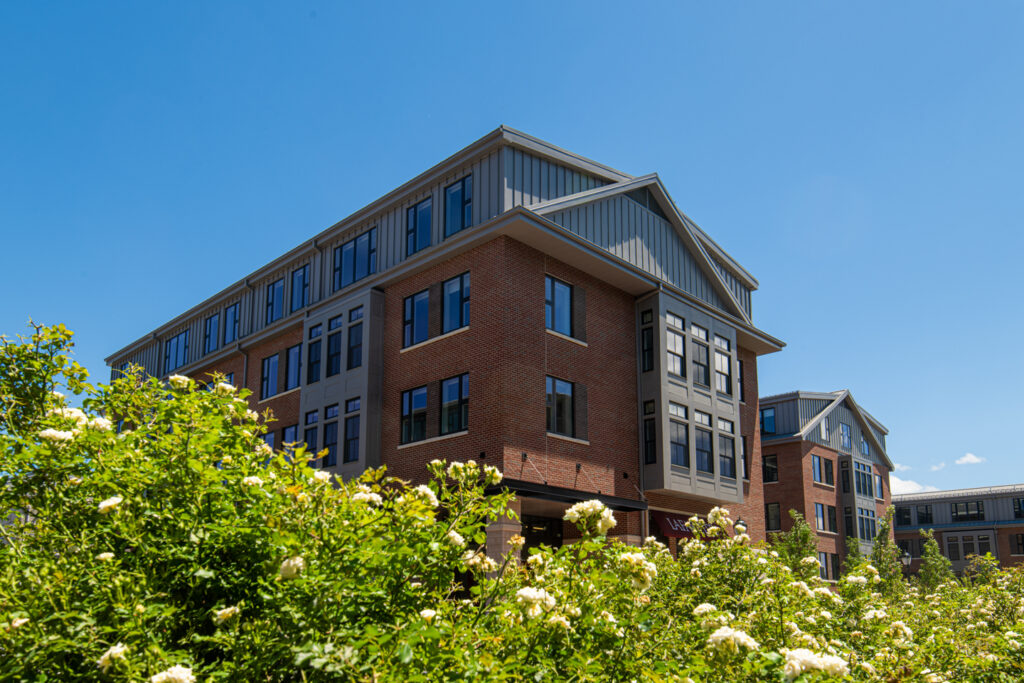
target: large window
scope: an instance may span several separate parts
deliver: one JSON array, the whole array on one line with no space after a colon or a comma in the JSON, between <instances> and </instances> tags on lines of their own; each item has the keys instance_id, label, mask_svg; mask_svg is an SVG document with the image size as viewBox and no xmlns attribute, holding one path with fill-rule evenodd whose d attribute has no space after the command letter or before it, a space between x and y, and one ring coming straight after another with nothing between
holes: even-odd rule
<instances>
[{"instance_id":1,"label":"large window","mask_svg":"<svg viewBox=\"0 0 1024 683\"><path fill-rule=\"evenodd\" d=\"M407 257L429 246L431 241L432 198L428 198L407 209L407 224L406 235Z\"/></svg>"},{"instance_id":2,"label":"large window","mask_svg":"<svg viewBox=\"0 0 1024 683\"><path fill-rule=\"evenodd\" d=\"M403 348L425 341L428 337L429 305L429 290L425 290L404 299Z\"/></svg>"},{"instance_id":3,"label":"large window","mask_svg":"<svg viewBox=\"0 0 1024 683\"><path fill-rule=\"evenodd\" d=\"M837 510L835 506L828 505L826 509L827 515L826 519L827 525L826 530L832 533L838 533Z\"/></svg>"},{"instance_id":4,"label":"large window","mask_svg":"<svg viewBox=\"0 0 1024 683\"><path fill-rule=\"evenodd\" d=\"M225 345L234 341L238 338L239 312L239 305L237 302L224 308L224 324L223 341Z\"/></svg>"},{"instance_id":5,"label":"large window","mask_svg":"<svg viewBox=\"0 0 1024 683\"><path fill-rule=\"evenodd\" d=\"M829 485L834 485L834 475L833 462L831 459L822 457L818 455L812 455L812 469L813 479L815 482L822 483Z\"/></svg>"},{"instance_id":6,"label":"large window","mask_svg":"<svg viewBox=\"0 0 1024 683\"><path fill-rule=\"evenodd\" d=\"M721 476L725 478L736 479L735 442L733 437L720 434L718 439L719 449L719 459Z\"/></svg>"},{"instance_id":7,"label":"large window","mask_svg":"<svg viewBox=\"0 0 1024 683\"><path fill-rule=\"evenodd\" d=\"M376 272L377 266L377 228L375 227L335 248L333 252L333 292L343 288Z\"/></svg>"},{"instance_id":8,"label":"large window","mask_svg":"<svg viewBox=\"0 0 1024 683\"><path fill-rule=\"evenodd\" d=\"M984 501L968 501L970 502L955 503L951 504L952 521L956 522L967 521L983 521L985 518L984 505Z\"/></svg>"},{"instance_id":9,"label":"large window","mask_svg":"<svg viewBox=\"0 0 1024 683\"><path fill-rule=\"evenodd\" d=\"M311 455L316 453L318 448L318 424L319 412L314 410L306 413L305 420L304 441L306 445L308 453Z\"/></svg>"},{"instance_id":10,"label":"large window","mask_svg":"<svg viewBox=\"0 0 1024 683\"><path fill-rule=\"evenodd\" d=\"M828 580L828 553L820 551L816 554L818 555L819 569L819 577L823 580Z\"/></svg>"},{"instance_id":11,"label":"large window","mask_svg":"<svg viewBox=\"0 0 1024 683\"><path fill-rule=\"evenodd\" d=\"M301 343L287 349L286 356L285 390L289 390L299 387L301 380L301 360L302 346Z\"/></svg>"},{"instance_id":12,"label":"large window","mask_svg":"<svg viewBox=\"0 0 1024 683\"><path fill-rule=\"evenodd\" d=\"M960 546L958 537L949 537L947 541L947 555L950 560L955 561L960 561Z\"/></svg>"},{"instance_id":13,"label":"large window","mask_svg":"<svg viewBox=\"0 0 1024 683\"><path fill-rule=\"evenodd\" d=\"M655 464L657 460L656 425L656 421L651 418L643 420L643 442L644 464Z\"/></svg>"},{"instance_id":14,"label":"large window","mask_svg":"<svg viewBox=\"0 0 1024 683\"><path fill-rule=\"evenodd\" d=\"M917 521L918 525L933 524L933 513L931 505L917 505Z\"/></svg>"},{"instance_id":15,"label":"large window","mask_svg":"<svg viewBox=\"0 0 1024 683\"><path fill-rule=\"evenodd\" d=\"M329 329L337 329L337 331L327 335L326 377L330 377L339 374L341 370L342 338L341 322L342 318L339 316L329 322ZM337 320L337 325L331 325Z\"/></svg>"},{"instance_id":16,"label":"large window","mask_svg":"<svg viewBox=\"0 0 1024 683\"><path fill-rule=\"evenodd\" d=\"M695 428L695 443L696 469L701 472L710 473L714 472L712 444L712 432L699 428Z\"/></svg>"},{"instance_id":17,"label":"large window","mask_svg":"<svg viewBox=\"0 0 1024 683\"><path fill-rule=\"evenodd\" d=\"M444 282L442 286L442 333L447 333L470 324L470 273L467 272Z\"/></svg>"},{"instance_id":18,"label":"large window","mask_svg":"<svg viewBox=\"0 0 1024 683\"><path fill-rule=\"evenodd\" d=\"M707 344L708 334L707 330L694 324L691 324L691 334L694 338L692 347L693 349L692 366L693 372L693 381L698 384L710 387L709 349Z\"/></svg>"},{"instance_id":19,"label":"large window","mask_svg":"<svg viewBox=\"0 0 1024 683\"><path fill-rule=\"evenodd\" d=\"M549 276L545 276L545 321L547 329L569 336L573 336L572 313L572 287L568 284Z\"/></svg>"},{"instance_id":20,"label":"large window","mask_svg":"<svg viewBox=\"0 0 1024 683\"><path fill-rule=\"evenodd\" d=\"M307 384L312 384L318 382L320 378L321 364L321 340L317 339L308 343L307 360ZM321 327L318 324L317 328Z\"/></svg>"},{"instance_id":21,"label":"large window","mask_svg":"<svg viewBox=\"0 0 1024 683\"><path fill-rule=\"evenodd\" d=\"M874 485L875 483L874 491L875 497L880 500L884 499L883 479L881 475L875 473L874 478Z\"/></svg>"},{"instance_id":22,"label":"large window","mask_svg":"<svg viewBox=\"0 0 1024 683\"><path fill-rule=\"evenodd\" d=\"M331 420L324 423L323 428L323 448L328 451L322 462L322 467L328 467L336 465L337 461L338 425L337 417L338 409L337 405L329 406L325 409L325 420Z\"/></svg>"},{"instance_id":23,"label":"large window","mask_svg":"<svg viewBox=\"0 0 1024 683\"><path fill-rule=\"evenodd\" d=\"M362 348L363 326L361 322L350 325L348 333L347 362L347 369L350 370L361 366L362 358Z\"/></svg>"},{"instance_id":24,"label":"large window","mask_svg":"<svg viewBox=\"0 0 1024 683\"><path fill-rule=\"evenodd\" d=\"M1014 548L1013 554L1020 555L1024 555L1024 534L1016 534L1014 537Z\"/></svg>"},{"instance_id":25,"label":"large window","mask_svg":"<svg viewBox=\"0 0 1024 683\"><path fill-rule=\"evenodd\" d=\"M715 378L717 391L731 396L732 392L731 345L730 340L715 334L714 341L716 347L715 356Z\"/></svg>"},{"instance_id":26,"label":"large window","mask_svg":"<svg viewBox=\"0 0 1024 683\"><path fill-rule=\"evenodd\" d=\"M188 331L187 329L168 339L165 343L164 348L165 352L164 357L164 372L168 373L186 364L188 353Z\"/></svg>"},{"instance_id":27,"label":"large window","mask_svg":"<svg viewBox=\"0 0 1024 683\"><path fill-rule=\"evenodd\" d=\"M870 455L870 447L866 438L862 433L861 438L860 450L863 455Z\"/></svg>"},{"instance_id":28,"label":"large window","mask_svg":"<svg viewBox=\"0 0 1024 683\"><path fill-rule=\"evenodd\" d=\"M575 437L574 412L574 385L570 382L548 376L546 380L546 419L548 432L571 437Z\"/></svg>"},{"instance_id":29,"label":"large window","mask_svg":"<svg viewBox=\"0 0 1024 683\"><path fill-rule=\"evenodd\" d=\"M827 523L826 510L825 504L819 503L815 503L815 528L819 531L828 531ZM834 517L834 508L832 508L833 512L833 519Z\"/></svg>"},{"instance_id":30,"label":"large window","mask_svg":"<svg viewBox=\"0 0 1024 683\"><path fill-rule=\"evenodd\" d=\"M284 280L281 279L267 285L266 291L265 324L269 324L281 318L283 314Z\"/></svg>"},{"instance_id":31,"label":"large window","mask_svg":"<svg viewBox=\"0 0 1024 683\"><path fill-rule=\"evenodd\" d=\"M762 460L763 482L768 483L778 482L779 478L778 460L778 456L773 454L774 455L765 455Z\"/></svg>"},{"instance_id":32,"label":"large window","mask_svg":"<svg viewBox=\"0 0 1024 683\"><path fill-rule=\"evenodd\" d=\"M906 506L896 506L895 511L895 526L912 526L912 521L911 508Z\"/></svg>"},{"instance_id":33,"label":"large window","mask_svg":"<svg viewBox=\"0 0 1024 683\"><path fill-rule=\"evenodd\" d=\"M641 372L647 372L653 370L654 364L654 352L653 327L644 327L641 331Z\"/></svg>"},{"instance_id":34,"label":"large window","mask_svg":"<svg viewBox=\"0 0 1024 683\"><path fill-rule=\"evenodd\" d=\"M855 482L855 490L857 495L868 497L874 497L872 471L870 466L859 462L854 462Z\"/></svg>"},{"instance_id":35,"label":"large window","mask_svg":"<svg viewBox=\"0 0 1024 683\"><path fill-rule=\"evenodd\" d=\"M675 465L688 468L690 463L688 440L688 425L671 419L670 424L670 437L671 459L672 464Z\"/></svg>"},{"instance_id":36,"label":"large window","mask_svg":"<svg viewBox=\"0 0 1024 683\"><path fill-rule=\"evenodd\" d=\"M871 541L876 537L876 512L872 509L858 507L858 520L859 536L862 540Z\"/></svg>"},{"instance_id":37,"label":"large window","mask_svg":"<svg viewBox=\"0 0 1024 683\"><path fill-rule=\"evenodd\" d=\"M1013 498L1013 508L1014 518L1019 519L1024 518L1024 498Z\"/></svg>"},{"instance_id":38,"label":"large window","mask_svg":"<svg viewBox=\"0 0 1024 683\"><path fill-rule=\"evenodd\" d=\"M851 429L850 425L844 423L840 423L841 433L841 439L842 447L849 450L852 446L852 442Z\"/></svg>"},{"instance_id":39,"label":"large window","mask_svg":"<svg viewBox=\"0 0 1024 683\"><path fill-rule=\"evenodd\" d=\"M424 386L402 392L401 443L409 443L422 440L426 438L427 387Z\"/></svg>"},{"instance_id":40,"label":"large window","mask_svg":"<svg viewBox=\"0 0 1024 683\"><path fill-rule=\"evenodd\" d=\"M742 360L737 360L737 382L739 398L740 402L745 402L744 377L744 364Z\"/></svg>"},{"instance_id":41,"label":"large window","mask_svg":"<svg viewBox=\"0 0 1024 683\"><path fill-rule=\"evenodd\" d=\"M343 450L343 463L355 462L359 459L359 454L360 415L356 414L345 418L345 438Z\"/></svg>"},{"instance_id":42,"label":"large window","mask_svg":"<svg viewBox=\"0 0 1024 683\"><path fill-rule=\"evenodd\" d=\"M760 409L760 416L761 432L764 434L776 434L775 413L775 407L769 407Z\"/></svg>"},{"instance_id":43,"label":"large window","mask_svg":"<svg viewBox=\"0 0 1024 683\"><path fill-rule=\"evenodd\" d=\"M206 318L204 325L204 354L208 354L216 350L219 344L219 314L216 313Z\"/></svg>"},{"instance_id":44,"label":"large window","mask_svg":"<svg viewBox=\"0 0 1024 683\"><path fill-rule=\"evenodd\" d=\"M445 190L445 237L448 237L472 225L472 175L466 177L449 186Z\"/></svg>"},{"instance_id":45,"label":"large window","mask_svg":"<svg viewBox=\"0 0 1024 683\"><path fill-rule=\"evenodd\" d=\"M769 531L781 531L781 518L780 503L767 503L765 506L766 530Z\"/></svg>"},{"instance_id":46,"label":"large window","mask_svg":"<svg viewBox=\"0 0 1024 683\"><path fill-rule=\"evenodd\" d=\"M267 357L262 360L261 382L261 389L260 396L261 400L272 396L276 394L278 389L278 374L279 358L277 353Z\"/></svg>"},{"instance_id":47,"label":"large window","mask_svg":"<svg viewBox=\"0 0 1024 683\"><path fill-rule=\"evenodd\" d=\"M468 429L468 402L469 398L468 389L469 377L468 372L441 382L441 392L440 431L442 435L464 431Z\"/></svg>"},{"instance_id":48,"label":"large window","mask_svg":"<svg viewBox=\"0 0 1024 683\"><path fill-rule=\"evenodd\" d=\"M307 264L293 271L291 281L291 301L290 312L294 312L306 306L309 302L309 265Z\"/></svg>"}]
</instances>

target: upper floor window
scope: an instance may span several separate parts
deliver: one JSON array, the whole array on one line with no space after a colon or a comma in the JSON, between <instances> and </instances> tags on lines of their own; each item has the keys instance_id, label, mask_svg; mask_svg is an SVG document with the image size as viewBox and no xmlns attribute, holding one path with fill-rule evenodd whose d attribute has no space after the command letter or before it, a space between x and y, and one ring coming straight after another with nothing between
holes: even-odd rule
<instances>
[{"instance_id":1,"label":"upper floor window","mask_svg":"<svg viewBox=\"0 0 1024 683\"><path fill-rule=\"evenodd\" d=\"M917 521L918 525L933 524L933 513L931 505L918 505L916 510L917 514Z\"/></svg>"},{"instance_id":2,"label":"upper floor window","mask_svg":"<svg viewBox=\"0 0 1024 683\"><path fill-rule=\"evenodd\" d=\"M359 440L361 419L359 413L345 418L344 424L345 432L345 439L343 449L343 463L357 462L359 455Z\"/></svg>"},{"instance_id":3,"label":"upper floor window","mask_svg":"<svg viewBox=\"0 0 1024 683\"><path fill-rule=\"evenodd\" d=\"M731 356L716 350L715 356L716 390L721 393L732 395L732 385Z\"/></svg>"},{"instance_id":4,"label":"upper floor window","mask_svg":"<svg viewBox=\"0 0 1024 683\"><path fill-rule=\"evenodd\" d=\"M641 352L640 356L641 366L641 372L647 372L653 370L654 365L653 356L654 352L653 327L645 327L641 329Z\"/></svg>"},{"instance_id":5,"label":"upper floor window","mask_svg":"<svg viewBox=\"0 0 1024 683\"><path fill-rule=\"evenodd\" d=\"M237 302L224 309L224 325L223 340L225 345L234 341L238 338L239 310L239 305Z\"/></svg>"},{"instance_id":6,"label":"upper floor window","mask_svg":"<svg viewBox=\"0 0 1024 683\"><path fill-rule=\"evenodd\" d=\"M449 186L445 190L446 213L445 218L445 237L448 237L472 225L472 175L466 177Z\"/></svg>"},{"instance_id":7,"label":"upper floor window","mask_svg":"<svg viewBox=\"0 0 1024 683\"><path fill-rule=\"evenodd\" d=\"M688 440L688 425L684 423L674 420L670 420L670 446L671 464L688 468L690 464ZM681 417L685 419L685 412Z\"/></svg>"},{"instance_id":8,"label":"upper floor window","mask_svg":"<svg viewBox=\"0 0 1024 683\"><path fill-rule=\"evenodd\" d=\"M775 407L769 407L760 409L760 414L761 432L765 434L776 434L775 413Z\"/></svg>"},{"instance_id":9,"label":"upper floor window","mask_svg":"<svg viewBox=\"0 0 1024 683\"><path fill-rule=\"evenodd\" d=\"M362 358L362 348L363 324L360 322L350 325L348 333L347 362L347 369L350 370L361 366Z\"/></svg>"},{"instance_id":10,"label":"upper floor window","mask_svg":"<svg viewBox=\"0 0 1024 683\"><path fill-rule=\"evenodd\" d=\"M329 377L339 374L341 369L342 330L339 330L328 335L327 342L326 376Z\"/></svg>"},{"instance_id":11,"label":"upper floor window","mask_svg":"<svg viewBox=\"0 0 1024 683\"><path fill-rule=\"evenodd\" d=\"M188 344L189 330L186 329L180 333L168 339L165 344L164 372L168 373L186 364L188 353Z\"/></svg>"},{"instance_id":12,"label":"upper floor window","mask_svg":"<svg viewBox=\"0 0 1024 683\"><path fill-rule=\"evenodd\" d=\"M984 501L969 501L971 502L955 503L951 504L952 519L954 522L965 521L983 521L985 518L984 505Z\"/></svg>"},{"instance_id":13,"label":"upper floor window","mask_svg":"<svg viewBox=\"0 0 1024 683\"><path fill-rule=\"evenodd\" d=\"M429 246L431 242L432 199L428 198L407 209L407 224L406 235L407 257Z\"/></svg>"},{"instance_id":14,"label":"upper floor window","mask_svg":"<svg viewBox=\"0 0 1024 683\"><path fill-rule=\"evenodd\" d=\"M875 487L875 497L880 500L884 499L883 479L881 475L875 473L874 477Z\"/></svg>"},{"instance_id":15,"label":"upper floor window","mask_svg":"<svg viewBox=\"0 0 1024 683\"><path fill-rule=\"evenodd\" d=\"M667 373L681 377L685 377L685 344L683 334L670 329L666 330L666 355Z\"/></svg>"},{"instance_id":16,"label":"upper floor window","mask_svg":"<svg viewBox=\"0 0 1024 683\"><path fill-rule=\"evenodd\" d=\"M856 494L866 497L874 497L872 471L870 466L859 462L854 462L855 484L855 488Z\"/></svg>"},{"instance_id":17,"label":"upper floor window","mask_svg":"<svg viewBox=\"0 0 1024 683\"><path fill-rule=\"evenodd\" d=\"M779 481L778 456L776 455L765 455L762 460L763 482L768 483Z\"/></svg>"},{"instance_id":18,"label":"upper floor window","mask_svg":"<svg viewBox=\"0 0 1024 683\"><path fill-rule=\"evenodd\" d=\"M745 402L744 379L744 364L742 360L737 360L737 383L739 399L741 402Z\"/></svg>"},{"instance_id":19,"label":"upper floor window","mask_svg":"<svg viewBox=\"0 0 1024 683\"><path fill-rule=\"evenodd\" d=\"M863 540L868 541L872 541L877 534L876 527L876 512L872 509L858 507L858 523L859 537Z\"/></svg>"},{"instance_id":20,"label":"upper floor window","mask_svg":"<svg viewBox=\"0 0 1024 683\"><path fill-rule=\"evenodd\" d=\"M291 285L291 305L290 312L294 312L306 306L309 302L309 265L307 264L293 271Z\"/></svg>"},{"instance_id":21,"label":"upper floor window","mask_svg":"<svg viewBox=\"0 0 1024 683\"><path fill-rule=\"evenodd\" d=\"M547 432L571 437L575 436L574 425L573 383L548 376L546 380L546 402Z\"/></svg>"},{"instance_id":22,"label":"upper floor window","mask_svg":"<svg viewBox=\"0 0 1024 683\"><path fill-rule=\"evenodd\" d=\"M572 322L572 287L566 283L549 276L545 276L545 322L547 328L570 337L573 333Z\"/></svg>"},{"instance_id":23,"label":"upper floor window","mask_svg":"<svg viewBox=\"0 0 1024 683\"><path fill-rule=\"evenodd\" d=\"M214 351L218 348L219 336L219 314L216 313L206 318L204 325L204 355Z\"/></svg>"},{"instance_id":24,"label":"upper floor window","mask_svg":"<svg viewBox=\"0 0 1024 683\"><path fill-rule=\"evenodd\" d=\"M296 388L300 385L301 377L301 358L302 346L301 343L287 348L286 356L285 391Z\"/></svg>"},{"instance_id":25,"label":"upper floor window","mask_svg":"<svg viewBox=\"0 0 1024 683\"><path fill-rule=\"evenodd\" d=\"M274 354L262 360L260 400L265 399L277 394L278 388L278 371L279 359L278 354Z\"/></svg>"},{"instance_id":26,"label":"upper floor window","mask_svg":"<svg viewBox=\"0 0 1024 683\"><path fill-rule=\"evenodd\" d=\"M655 464L657 461L656 423L653 418L648 418L643 420L643 448L644 464Z\"/></svg>"},{"instance_id":27,"label":"upper floor window","mask_svg":"<svg viewBox=\"0 0 1024 683\"><path fill-rule=\"evenodd\" d=\"M694 336L692 365L693 373L693 381L698 384L710 387L709 349L706 342L708 337L707 330L694 324L691 324L691 334ZM697 340L704 340L703 342Z\"/></svg>"},{"instance_id":28,"label":"upper floor window","mask_svg":"<svg viewBox=\"0 0 1024 683\"><path fill-rule=\"evenodd\" d=\"M845 423L840 423L841 433L841 439L842 447L849 450L852 446L851 426Z\"/></svg>"},{"instance_id":29,"label":"upper floor window","mask_svg":"<svg viewBox=\"0 0 1024 683\"><path fill-rule=\"evenodd\" d=\"M696 469L701 472L710 473L714 473L712 437L712 432L699 428L695 428L695 441Z\"/></svg>"},{"instance_id":30,"label":"upper floor window","mask_svg":"<svg viewBox=\"0 0 1024 683\"><path fill-rule=\"evenodd\" d=\"M469 325L470 305L470 273L467 272L444 282L442 286L442 333L446 333L465 326Z\"/></svg>"},{"instance_id":31,"label":"upper floor window","mask_svg":"<svg viewBox=\"0 0 1024 683\"><path fill-rule=\"evenodd\" d=\"M718 436L720 473L722 477L736 479L735 447L735 442L733 437L720 434Z\"/></svg>"},{"instance_id":32,"label":"upper floor window","mask_svg":"<svg viewBox=\"0 0 1024 683\"><path fill-rule=\"evenodd\" d=\"M320 378L321 358L321 340L317 339L308 343L307 354L307 384L312 384L318 382Z\"/></svg>"},{"instance_id":33,"label":"upper floor window","mask_svg":"<svg viewBox=\"0 0 1024 683\"><path fill-rule=\"evenodd\" d=\"M912 526L912 521L911 511L910 507L904 506L897 506L895 509L895 526Z\"/></svg>"},{"instance_id":34,"label":"upper floor window","mask_svg":"<svg viewBox=\"0 0 1024 683\"><path fill-rule=\"evenodd\" d=\"M377 266L377 228L375 227L335 248L333 252L333 292L343 288L376 272Z\"/></svg>"},{"instance_id":35,"label":"upper floor window","mask_svg":"<svg viewBox=\"0 0 1024 683\"><path fill-rule=\"evenodd\" d=\"M861 434L861 439L860 448L862 455L870 455L870 447L868 442L865 436Z\"/></svg>"},{"instance_id":36,"label":"upper floor window","mask_svg":"<svg viewBox=\"0 0 1024 683\"><path fill-rule=\"evenodd\" d=\"M283 316L283 309L284 280L280 279L268 285L266 291L266 300L265 323L270 324Z\"/></svg>"},{"instance_id":37,"label":"upper floor window","mask_svg":"<svg viewBox=\"0 0 1024 683\"><path fill-rule=\"evenodd\" d=\"M823 418L819 425L819 436L821 440L827 443L829 436L829 432L827 423L827 419Z\"/></svg>"},{"instance_id":38,"label":"upper floor window","mask_svg":"<svg viewBox=\"0 0 1024 683\"><path fill-rule=\"evenodd\" d=\"M440 431L442 435L468 430L468 372L459 376L444 380L441 384L441 418Z\"/></svg>"},{"instance_id":39,"label":"upper floor window","mask_svg":"<svg viewBox=\"0 0 1024 683\"><path fill-rule=\"evenodd\" d=\"M1024 498L1013 498L1013 508L1014 518L1019 519L1024 518Z\"/></svg>"},{"instance_id":40,"label":"upper floor window","mask_svg":"<svg viewBox=\"0 0 1024 683\"><path fill-rule=\"evenodd\" d=\"M403 348L425 341L428 337L429 303L429 289L404 298Z\"/></svg>"},{"instance_id":41,"label":"upper floor window","mask_svg":"<svg viewBox=\"0 0 1024 683\"><path fill-rule=\"evenodd\" d=\"M401 436L401 444L409 443L426 439L427 386L422 386L402 393Z\"/></svg>"},{"instance_id":42,"label":"upper floor window","mask_svg":"<svg viewBox=\"0 0 1024 683\"><path fill-rule=\"evenodd\" d=\"M812 471L814 482L823 483L829 485L834 485L834 477L833 462L831 459L822 457L818 455L812 455Z\"/></svg>"},{"instance_id":43,"label":"upper floor window","mask_svg":"<svg viewBox=\"0 0 1024 683\"><path fill-rule=\"evenodd\" d=\"M781 531L781 512L779 503L767 503L765 506L766 530L769 531Z\"/></svg>"}]
</instances>

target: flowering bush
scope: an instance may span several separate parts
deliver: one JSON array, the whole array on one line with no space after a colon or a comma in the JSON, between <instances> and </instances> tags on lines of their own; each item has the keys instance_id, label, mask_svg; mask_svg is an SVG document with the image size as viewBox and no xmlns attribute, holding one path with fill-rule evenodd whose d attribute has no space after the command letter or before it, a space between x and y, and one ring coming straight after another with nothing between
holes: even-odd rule
<instances>
[{"instance_id":1,"label":"flowering bush","mask_svg":"<svg viewBox=\"0 0 1024 683\"><path fill-rule=\"evenodd\" d=\"M980 562L966 582L946 578L932 587L883 578L865 562L833 586L816 578L811 556L784 562L768 547L755 547L719 507L704 521L691 519L694 538L681 545L677 560L652 538L637 549L609 538L615 515L597 500L576 504L564 516L579 527L581 540L561 548L527 547L518 535L505 547L486 546L486 525L509 513L510 496L483 493L502 479L494 467L434 460L429 466L430 482L415 487L375 470L343 483L308 465L316 454L267 452L260 438L266 419L249 411L244 393L222 383L210 390L182 376L163 383L133 375L94 389L67 355L70 334L61 328L38 328L29 340L0 345L0 520L0 680L251 681L332 680L557 680L734 681L789 680L1020 680L1024 675L1024 576ZM83 410L71 408L58 392L60 381L83 398ZM124 419L126 428L115 434L113 418Z\"/></svg>"}]
</instances>

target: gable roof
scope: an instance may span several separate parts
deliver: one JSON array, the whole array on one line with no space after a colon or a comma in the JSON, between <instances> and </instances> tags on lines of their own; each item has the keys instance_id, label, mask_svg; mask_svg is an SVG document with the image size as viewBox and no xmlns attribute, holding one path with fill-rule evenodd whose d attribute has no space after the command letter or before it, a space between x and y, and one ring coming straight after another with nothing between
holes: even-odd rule
<instances>
[{"instance_id":1,"label":"gable roof","mask_svg":"<svg viewBox=\"0 0 1024 683\"><path fill-rule=\"evenodd\" d=\"M869 415L856 402L847 388L827 395L833 398L832 402L807 423L795 436L803 439L813 432L824 419L838 406L846 402L850 410L860 423L862 434L866 434L876 452L880 454L883 462L891 471L895 467L889 458L883 445L875 435L873 428L874 427L887 434L888 430ZM796 392L798 398L821 398L822 395L809 395L803 392Z\"/></svg>"},{"instance_id":2,"label":"gable roof","mask_svg":"<svg viewBox=\"0 0 1024 683\"><path fill-rule=\"evenodd\" d=\"M636 189L646 188L652 193L667 216L667 221L675 230L722 301L730 308L729 312L747 324L752 324L752 320L722 277L703 242L695 231L691 222L679 211L656 174L649 174L574 194L530 205L528 208L539 215L546 216L568 209L625 194Z\"/></svg>"}]
</instances>

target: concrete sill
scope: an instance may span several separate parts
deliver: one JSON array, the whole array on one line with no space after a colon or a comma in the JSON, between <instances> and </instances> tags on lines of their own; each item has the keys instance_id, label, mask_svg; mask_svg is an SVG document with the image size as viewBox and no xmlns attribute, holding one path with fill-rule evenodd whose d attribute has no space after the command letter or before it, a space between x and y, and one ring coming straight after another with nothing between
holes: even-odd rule
<instances>
[{"instance_id":1,"label":"concrete sill","mask_svg":"<svg viewBox=\"0 0 1024 683\"><path fill-rule=\"evenodd\" d=\"M290 390L276 394L267 398L258 401L258 405L264 403L275 400L293 393L297 392L301 390L301 386L299 386Z\"/></svg>"},{"instance_id":2,"label":"concrete sill","mask_svg":"<svg viewBox=\"0 0 1024 683\"><path fill-rule=\"evenodd\" d=\"M546 329L546 332L558 338L583 346L584 347L588 347L588 343L583 341L561 333L555 331L550 329Z\"/></svg>"},{"instance_id":3,"label":"concrete sill","mask_svg":"<svg viewBox=\"0 0 1024 683\"><path fill-rule=\"evenodd\" d=\"M469 330L471 328L467 325L447 333L433 337L424 341L401 349L399 354L402 354L428 345L433 343L456 335Z\"/></svg>"},{"instance_id":4,"label":"concrete sill","mask_svg":"<svg viewBox=\"0 0 1024 683\"><path fill-rule=\"evenodd\" d=\"M590 446L590 440L584 440L555 433L547 432L546 435L551 438L562 440L581 445L585 445Z\"/></svg>"},{"instance_id":5,"label":"concrete sill","mask_svg":"<svg viewBox=\"0 0 1024 683\"><path fill-rule=\"evenodd\" d=\"M469 430L464 430L462 431L422 440L410 442L405 444L400 444L398 447L399 450L415 446L433 443L450 439L469 434Z\"/></svg>"}]
</instances>

